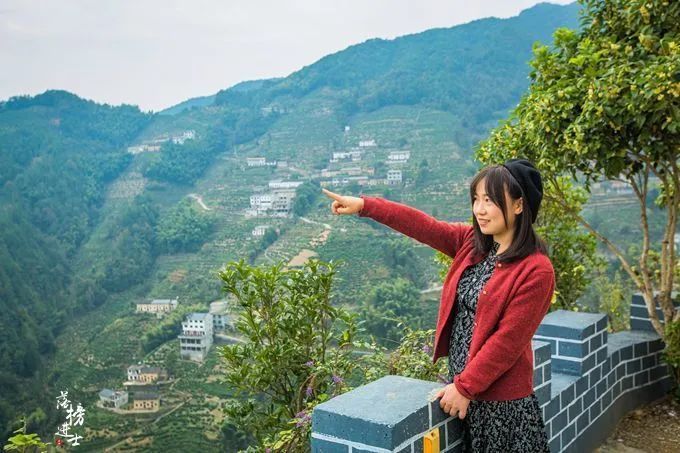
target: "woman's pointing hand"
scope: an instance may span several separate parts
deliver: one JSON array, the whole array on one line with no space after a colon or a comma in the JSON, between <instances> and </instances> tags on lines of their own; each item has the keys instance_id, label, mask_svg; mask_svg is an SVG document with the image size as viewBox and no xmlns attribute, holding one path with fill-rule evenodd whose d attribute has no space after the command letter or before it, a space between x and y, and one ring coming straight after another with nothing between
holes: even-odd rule
<instances>
[{"instance_id":1,"label":"woman's pointing hand","mask_svg":"<svg viewBox=\"0 0 680 453\"><path fill-rule=\"evenodd\" d=\"M364 205L364 201L362 198L350 196L343 196L332 192L324 188L322 190L324 194L333 200L331 207L332 213L337 215L340 214L354 214L360 212Z\"/></svg>"}]
</instances>

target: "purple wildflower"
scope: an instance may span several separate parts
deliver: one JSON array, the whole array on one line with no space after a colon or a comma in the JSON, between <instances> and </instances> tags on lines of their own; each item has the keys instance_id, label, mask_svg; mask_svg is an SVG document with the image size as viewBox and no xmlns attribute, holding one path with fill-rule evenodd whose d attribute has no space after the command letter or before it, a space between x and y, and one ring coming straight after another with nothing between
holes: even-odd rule
<instances>
[{"instance_id":1,"label":"purple wildflower","mask_svg":"<svg viewBox=\"0 0 680 453\"><path fill-rule=\"evenodd\" d=\"M332 379L335 384L339 384L343 382L343 380L340 376L334 375L333 374Z\"/></svg>"},{"instance_id":2,"label":"purple wildflower","mask_svg":"<svg viewBox=\"0 0 680 453\"><path fill-rule=\"evenodd\" d=\"M313 367L314 365L314 361L312 360L310 360L306 362L305 365L309 367Z\"/></svg>"},{"instance_id":3,"label":"purple wildflower","mask_svg":"<svg viewBox=\"0 0 680 453\"><path fill-rule=\"evenodd\" d=\"M306 389L306 395L307 397L311 397L313 392L313 391L312 387L308 386Z\"/></svg>"},{"instance_id":4,"label":"purple wildflower","mask_svg":"<svg viewBox=\"0 0 680 453\"><path fill-rule=\"evenodd\" d=\"M422 351L428 354L431 352L431 349L429 345L425 344L422 348Z\"/></svg>"},{"instance_id":5,"label":"purple wildflower","mask_svg":"<svg viewBox=\"0 0 680 453\"><path fill-rule=\"evenodd\" d=\"M300 420L296 423L296 427L301 427L309 423L311 419L311 414L310 414L303 410L304 411L301 411L296 414L296 418Z\"/></svg>"}]
</instances>

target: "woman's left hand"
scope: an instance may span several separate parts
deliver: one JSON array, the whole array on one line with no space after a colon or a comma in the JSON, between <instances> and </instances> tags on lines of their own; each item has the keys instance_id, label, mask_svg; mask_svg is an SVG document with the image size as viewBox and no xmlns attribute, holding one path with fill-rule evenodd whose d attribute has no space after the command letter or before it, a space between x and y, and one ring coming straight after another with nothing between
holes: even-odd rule
<instances>
[{"instance_id":1,"label":"woman's left hand","mask_svg":"<svg viewBox=\"0 0 680 453\"><path fill-rule=\"evenodd\" d=\"M470 401L469 399L460 394L454 384L452 383L442 388L437 394L436 399L441 397L440 404L442 410L452 416L458 416L459 420L465 418Z\"/></svg>"}]
</instances>

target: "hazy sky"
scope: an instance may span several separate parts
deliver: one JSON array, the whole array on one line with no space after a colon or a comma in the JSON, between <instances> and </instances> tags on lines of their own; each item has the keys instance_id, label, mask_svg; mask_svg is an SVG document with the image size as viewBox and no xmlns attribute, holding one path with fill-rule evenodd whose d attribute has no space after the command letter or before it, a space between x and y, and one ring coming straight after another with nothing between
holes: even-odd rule
<instances>
[{"instance_id":1,"label":"hazy sky","mask_svg":"<svg viewBox=\"0 0 680 453\"><path fill-rule=\"evenodd\" d=\"M211 94L245 80L285 76L327 55L374 37L389 39L437 27L449 27L483 17L511 17L540 1L532 0L216 0L179 1L175 0L0 0L0 101L19 94L37 94L49 89L66 89L82 97L112 104L126 103L139 105L143 110L160 110L192 97ZM568 4L574 0L549 0L550 3Z\"/></svg>"}]
</instances>

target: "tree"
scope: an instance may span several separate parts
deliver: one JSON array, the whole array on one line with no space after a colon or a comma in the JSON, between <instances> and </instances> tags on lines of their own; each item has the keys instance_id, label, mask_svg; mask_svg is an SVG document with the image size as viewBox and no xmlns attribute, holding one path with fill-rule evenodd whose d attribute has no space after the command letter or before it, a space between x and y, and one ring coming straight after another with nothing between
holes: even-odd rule
<instances>
[{"instance_id":1,"label":"tree","mask_svg":"<svg viewBox=\"0 0 680 453\"><path fill-rule=\"evenodd\" d=\"M188 252L192 252L198 250L208 237L212 231L214 224L214 218L200 212L190 201L185 199L181 201L164 216L160 220L156 228L157 241L161 251L169 253Z\"/></svg>"},{"instance_id":2,"label":"tree","mask_svg":"<svg viewBox=\"0 0 680 453\"><path fill-rule=\"evenodd\" d=\"M477 154L482 160L499 162L508 157L524 156L536 163L546 180L546 198L562 207L562 211L576 220L604 244L618 259L635 286L643 294L654 329L664 338L664 330L654 309L655 294L668 325L680 321L680 312L676 312L671 297L673 286L673 271L677 262L673 241L680 202L680 171L678 164L680 113L680 27L680 3L662 0L579 0L583 4L580 32L562 28L555 31L553 46L535 45L530 87L508 119L502 123L480 147ZM574 180L582 178L585 189L589 191L591 183L603 180L622 181L631 185L640 205L640 219L643 236L637 266L630 262L621 249L587 222L569 200L563 178L566 174ZM653 283L650 255L651 248L647 212L647 198L651 176L658 178L661 189L655 204L667 210L667 219L660 247L660 279L658 287Z\"/></svg>"},{"instance_id":3,"label":"tree","mask_svg":"<svg viewBox=\"0 0 680 453\"><path fill-rule=\"evenodd\" d=\"M235 328L243 342L219 348L226 367L226 383L238 399L231 400L225 411L227 416L223 431L231 439L238 438L239 445L251 445L247 451L261 451L268 447L276 451L309 451L309 444L311 412L316 405L344 392L388 374L396 374L431 380L444 376L446 372L445 360L433 364L431 359L434 331L413 331L407 328L395 352L374 344L358 340L363 332L356 315L331 304L331 295L337 264L312 258L300 269L285 269L282 262L269 266L252 267L242 260L229 262L219 274L224 284L223 290L234 296L236 317Z\"/></svg>"},{"instance_id":4,"label":"tree","mask_svg":"<svg viewBox=\"0 0 680 453\"><path fill-rule=\"evenodd\" d=\"M393 346L399 344L404 332L404 325L413 328L422 328L423 320L422 314L424 308L420 301L420 293L411 281L399 277L395 279L379 283L371 292L362 309L362 316L365 321L365 325L368 332L376 336L380 344Z\"/></svg>"},{"instance_id":5,"label":"tree","mask_svg":"<svg viewBox=\"0 0 680 453\"><path fill-rule=\"evenodd\" d=\"M43 442L38 435L34 433L28 434L26 433L27 429L27 423L26 419L22 417L21 422L22 426L18 429L14 431L15 435L9 438L7 444L3 447L3 451L25 453L35 453L48 451L48 443Z\"/></svg>"},{"instance_id":6,"label":"tree","mask_svg":"<svg viewBox=\"0 0 680 453\"><path fill-rule=\"evenodd\" d=\"M284 443L291 451L304 450L308 444L309 416L314 405L346 390L347 382L357 365L351 354L359 345L356 339L358 328L356 316L331 305L332 282L336 272L335 264L312 259L301 269L284 269L282 261L273 266L253 267L243 261L229 262L219 274L224 284L224 291L234 296L237 304L238 317L234 327L246 341L220 348L220 353L227 367L226 380L228 386L245 399L233 400L226 410L229 422L240 431L254 437L258 445L271 445L278 451ZM286 429L292 420L299 429Z\"/></svg>"},{"instance_id":7,"label":"tree","mask_svg":"<svg viewBox=\"0 0 680 453\"><path fill-rule=\"evenodd\" d=\"M312 180L310 181L306 181L297 187L295 197L292 208L293 212L296 216L304 216L313 206L313 204L316 200L320 192L320 187L318 181Z\"/></svg>"}]
</instances>

